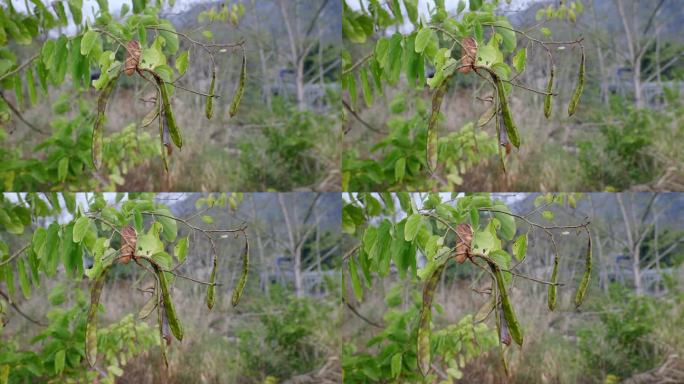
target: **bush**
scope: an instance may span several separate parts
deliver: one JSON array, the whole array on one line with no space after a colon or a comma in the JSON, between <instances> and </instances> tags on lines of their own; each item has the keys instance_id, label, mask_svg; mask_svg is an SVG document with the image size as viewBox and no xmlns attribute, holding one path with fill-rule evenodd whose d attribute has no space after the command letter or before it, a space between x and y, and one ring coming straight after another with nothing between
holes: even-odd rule
<instances>
[{"instance_id":1,"label":"bush","mask_svg":"<svg viewBox=\"0 0 684 384\"><path fill-rule=\"evenodd\" d=\"M651 369L659 365L667 351L667 345L673 342L672 332L684 325L681 316L679 320L679 326L672 324L673 316L669 313L673 307L671 301L647 296L637 297L625 288L617 285L611 287L608 295L596 304L600 322L578 329L578 344L586 371L591 376L603 378L610 374L624 378L636 373Z\"/></svg>"},{"instance_id":2,"label":"bush","mask_svg":"<svg viewBox=\"0 0 684 384\"><path fill-rule=\"evenodd\" d=\"M236 331L239 340L238 351L243 368L242 376L265 379L271 377L282 379L312 371L324 362L326 355L326 343L331 341L318 333L323 329L335 332L334 326L329 323L333 309L331 305L305 298L298 298L273 286L270 301L256 306L262 314L257 321L249 321L242 324Z\"/></svg>"}]
</instances>

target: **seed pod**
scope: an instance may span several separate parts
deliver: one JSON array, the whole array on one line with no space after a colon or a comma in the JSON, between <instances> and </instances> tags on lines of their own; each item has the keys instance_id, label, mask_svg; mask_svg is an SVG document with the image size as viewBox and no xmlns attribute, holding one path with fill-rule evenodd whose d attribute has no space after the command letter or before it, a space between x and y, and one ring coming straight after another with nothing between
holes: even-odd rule
<instances>
[{"instance_id":1,"label":"seed pod","mask_svg":"<svg viewBox=\"0 0 684 384\"><path fill-rule=\"evenodd\" d=\"M557 290L557 277L559 260L559 256L557 253L554 258L554 264L550 283L553 283L548 286L548 297L547 299L548 303L548 307L550 311L554 311L556 306Z\"/></svg>"},{"instance_id":2,"label":"seed pod","mask_svg":"<svg viewBox=\"0 0 684 384\"><path fill-rule=\"evenodd\" d=\"M176 123L165 82L159 77L155 76L158 85L160 90L163 108L165 119L165 123L168 128L171 138L173 142L179 149L182 148L182 138L179 127L176 124Z\"/></svg>"},{"instance_id":3,"label":"seed pod","mask_svg":"<svg viewBox=\"0 0 684 384\"><path fill-rule=\"evenodd\" d=\"M575 304L576 308L579 308L583 301L585 296L592 270L592 244L591 237L588 231L587 232L589 236L587 254L586 252L585 271L583 277L578 288L576 292L575 300Z\"/></svg>"},{"instance_id":4,"label":"seed pod","mask_svg":"<svg viewBox=\"0 0 684 384\"><path fill-rule=\"evenodd\" d=\"M510 141L509 142L507 131L505 126L504 125L503 129L499 129L498 131L499 137L498 135L499 143L500 147L504 148L505 150L506 155L509 155L511 151L512 147ZM503 119L498 120L503 124Z\"/></svg>"},{"instance_id":5,"label":"seed pod","mask_svg":"<svg viewBox=\"0 0 684 384\"><path fill-rule=\"evenodd\" d=\"M432 273L424 285L423 290L423 301L419 318L419 327L417 331L417 351L418 365L422 375L425 376L429 373L431 361L430 334L431 335L430 325L432 314L432 302L436 288L445 267L445 263L441 263Z\"/></svg>"},{"instance_id":6,"label":"seed pod","mask_svg":"<svg viewBox=\"0 0 684 384\"><path fill-rule=\"evenodd\" d=\"M235 92L229 111L230 117L234 117L237 112L237 109L239 105L244 91L246 78L246 55L243 50L241 70L238 87Z\"/></svg>"},{"instance_id":7,"label":"seed pod","mask_svg":"<svg viewBox=\"0 0 684 384\"><path fill-rule=\"evenodd\" d=\"M583 47L581 47L581 59L578 77L578 82L568 107L568 115L571 116L576 112L576 109L583 91L585 72L585 56Z\"/></svg>"},{"instance_id":8,"label":"seed pod","mask_svg":"<svg viewBox=\"0 0 684 384\"><path fill-rule=\"evenodd\" d=\"M217 257L218 256L214 255L213 260L213 265L212 270L210 276L209 285L207 289L206 303L209 310L211 310L215 303L215 278L217 270Z\"/></svg>"},{"instance_id":9,"label":"seed pod","mask_svg":"<svg viewBox=\"0 0 684 384\"><path fill-rule=\"evenodd\" d=\"M497 108L495 104L492 104L479 118L477 123L477 127L482 127L486 125L495 115Z\"/></svg>"},{"instance_id":10,"label":"seed pod","mask_svg":"<svg viewBox=\"0 0 684 384\"><path fill-rule=\"evenodd\" d=\"M138 319L141 320L145 320L157 307L158 303L158 299L156 296L156 292L155 290L154 296L149 299L140 310L138 313Z\"/></svg>"},{"instance_id":11,"label":"seed pod","mask_svg":"<svg viewBox=\"0 0 684 384\"><path fill-rule=\"evenodd\" d=\"M161 336L165 341L167 346L171 345L172 340L168 318L165 308L162 305L161 310L162 319L161 324Z\"/></svg>"},{"instance_id":12,"label":"seed pod","mask_svg":"<svg viewBox=\"0 0 684 384\"><path fill-rule=\"evenodd\" d=\"M212 67L212 79L211 81L209 93L207 97L205 109L205 114L207 119L211 119L213 114L213 102L215 85L216 73L216 67Z\"/></svg>"},{"instance_id":13,"label":"seed pod","mask_svg":"<svg viewBox=\"0 0 684 384\"><path fill-rule=\"evenodd\" d=\"M124 69L124 73L129 76L133 74L137 68L140 58L141 53L141 49L139 44L137 40L132 40L127 43L126 50Z\"/></svg>"},{"instance_id":14,"label":"seed pod","mask_svg":"<svg viewBox=\"0 0 684 384\"><path fill-rule=\"evenodd\" d=\"M472 229L470 225L463 223L457 225L455 229L457 236L456 242L457 242L453 256L458 263L461 264L469 257L469 252L472 240Z\"/></svg>"},{"instance_id":15,"label":"seed pod","mask_svg":"<svg viewBox=\"0 0 684 384\"><path fill-rule=\"evenodd\" d=\"M158 124L159 128L160 148L160 152L164 169L164 171L168 173L168 161L167 159L168 153L172 148L169 140L168 125L166 124L166 120L163 116L163 107L162 103L159 103L159 120Z\"/></svg>"},{"instance_id":16,"label":"seed pod","mask_svg":"<svg viewBox=\"0 0 684 384\"><path fill-rule=\"evenodd\" d=\"M495 306L495 299L493 296L492 299L487 301L485 304L483 304L475 315L473 319L473 323L479 323L484 321L488 318L490 313L494 310Z\"/></svg>"},{"instance_id":17,"label":"seed pod","mask_svg":"<svg viewBox=\"0 0 684 384\"><path fill-rule=\"evenodd\" d=\"M505 349L501 331L502 329L502 320L506 321L505 318L502 314L502 310L500 304L495 306L496 311L495 316L495 321L497 333L499 337L499 341L498 345L500 358L506 375L508 377L509 373L508 365L505 354ZM497 301L497 297L495 294L494 300ZM493 288L493 292L496 292L496 288ZM510 337L510 332L508 332L508 333ZM497 280L496 278L493 280Z\"/></svg>"},{"instance_id":18,"label":"seed pod","mask_svg":"<svg viewBox=\"0 0 684 384\"><path fill-rule=\"evenodd\" d=\"M168 327L168 320L166 317L166 312L164 308L163 300L162 300L161 296L156 299L158 300L157 311L158 325L160 341L160 350L161 358L165 368L168 368L168 361L166 347L167 349L167 336L165 333L164 321L166 318L166 323Z\"/></svg>"},{"instance_id":19,"label":"seed pod","mask_svg":"<svg viewBox=\"0 0 684 384\"><path fill-rule=\"evenodd\" d=\"M522 332L513 308L510 302L508 294L506 290L505 283L501 270L494 263L488 263L495 276L497 284L498 291L501 297L501 306L510 334L515 342L522 347L523 337Z\"/></svg>"},{"instance_id":20,"label":"seed pod","mask_svg":"<svg viewBox=\"0 0 684 384\"><path fill-rule=\"evenodd\" d=\"M122 241L120 249L120 256L118 259L121 264L126 264L134 257L134 253L136 248L137 239L137 235L136 231L133 227L129 226L124 226L121 230Z\"/></svg>"},{"instance_id":21,"label":"seed pod","mask_svg":"<svg viewBox=\"0 0 684 384\"><path fill-rule=\"evenodd\" d=\"M546 89L546 94L544 102L544 114L547 119L550 117L552 108L552 94L555 69L555 64L554 66L552 62L551 67L550 74Z\"/></svg>"},{"instance_id":22,"label":"seed pod","mask_svg":"<svg viewBox=\"0 0 684 384\"><path fill-rule=\"evenodd\" d=\"M96 317L99 306L99 302L106 275L111 265L107 265L94 280L91 290L91 300L87 316L86 331L86 356L91 367L94 367L97 359L97 321Z\"/></svg>"},{"instance_id":23,"label":"seed pod","mask_svg":"<svg viewBox=\"0 0 684 384\"><path fill-rule=\"evenodd\" d=\"M247 280L249 269L249 244L246 238L245 246L242 255L242 272L239 280L233 292L231 302L233 307L237 306L243 292Z\"/></svg>"},{"instance_id":24,"label":"seed pod","mask_svg":"<svg viewBox=\"0 0 684 384\"><path fill-rule=\"evenodd\" d=\"M520 145L520 139L518 133L517 128L512 118L505 92L504 84L502 80L496 75L492 74L493 79L494 78L498 94L499 101L501 105L501 110L503 121L508 138L513 145L518 149Z\"/></svg>"},{"instance_id":25,"label":"seed pod","mask_svg":"<svg viewBox=\"0 0 684 384\"><path fill-rule=\"evenodd\" d=\"M105 113L108 100L114 87L118 78L118 76L110 80L110 81L101 92L98 98L97 115L96 115L94 124L91 145L92 159L95 169L99 169L101 165L102 159L103 142L104 126L106 119Z\"/></svg>"},{"instance_id":26,"label":"seed pod","mask_svg":"<svg viewBox=\"0 0 684 384\"><path fill-rule=\"evenodd\" d=\"M426 150L428 170L433 173L437 165L438 156L437 149L437 139L436 124L439 114L443 98L444 95L447 89L447 79L445 79L441 86L434 93L432 100L432 111L428 122L427 137L427 146Z\"/></svg>"},{"instance_id":27,"label":"seed pod","mask_svg":"<svg viewBox=\"0 0 684 384\"><path fill-rule=\"evenodd\" d=\"M165 274L158 266L154 265L154 269L159 281L159 285L161 290L163 308L168 320L169 326L174 336L180 341L182 341L183 335L183 328L181 323L176 314L173 302L172 302Z\"/></svg>"},{"instance_id":28,"label":"seed pod","mask_svg":"<svg viewBox=\"0 0 684 384\"><path fill-rule=\"evenodd\" d=\"M477 51L477 44L476 40L472 37L469 36L462 39L461 44L462 48L461 59L461 64L459 67L458 71L465 74L471 72L476 61Z\"/></svg>"},{"instance_id":29,"label":"seed pod","mask_svg":"<svg viewBox=\"0 0 684 384\"><path fill-rule=\"evenodd\" d=\"M503 311L499 311L499 323L500 321L499 329L499 333L500 341L507 346L511 344L512 339L508 328L507 322L503 313Z\"/></svg>"}]
</instances>

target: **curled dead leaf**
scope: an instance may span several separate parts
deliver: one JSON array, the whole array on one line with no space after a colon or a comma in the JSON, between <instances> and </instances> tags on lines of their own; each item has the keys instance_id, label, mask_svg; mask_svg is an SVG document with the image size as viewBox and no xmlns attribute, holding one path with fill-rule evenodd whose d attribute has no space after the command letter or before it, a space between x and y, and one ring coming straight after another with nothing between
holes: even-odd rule
<instances>
[{"instance_id":1,"label":"curled dead leaf","mask_svg":"<svg viewBox=\"0 0 684 384\"><path fill-rule=\"evenodd\" d=\"M469 224L461 223L456 226L457 242L454 253L453 255L458 263L461 264L468 258L472 240L472 229Z\"/></svg>"},{"instance_id":2,"label":"curled dead leaf","mask_svg":"<svg viewBox=\"0 0 684 384\"><path fill-rule=\"evenodd\" d=\"M126 226L121 229L122 242L121 244L119 262L123 264L127 264L134 256L137 240L137 235L136 230L130 226Z\"/></svg>"},{"instance_id":3,"label":"curled dead leaf","mask_svg":"<svg viewBox=\"0 0 684 384\"><path fill-rule=\"evenodd\" d=\"M137 40L132 40L127 43L126 50L126 55L124 69L125 74L129 76L134 73L138 65L140 58L141 53L141 49L139 44Z\"/></svg>"},{"instance_id":4,"label":"curled dead leaf","mask_svg":"<svg viewBox=\"0 0 684 384\"><path fill-rule=\"evenodd\" d=\"M461 41L462 49L461 64L458 71L462 73L468 73L472 70L474 65L476 61L477 51L477 44L476 40L472 37L466 37Z\"/></svg>"}]
</instances>

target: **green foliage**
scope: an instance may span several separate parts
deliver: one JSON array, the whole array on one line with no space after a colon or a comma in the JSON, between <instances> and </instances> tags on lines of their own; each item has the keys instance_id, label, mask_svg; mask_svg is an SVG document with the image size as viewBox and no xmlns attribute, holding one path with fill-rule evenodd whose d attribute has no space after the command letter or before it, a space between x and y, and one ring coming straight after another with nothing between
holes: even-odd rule
<instances>
[{"instance_id":1,"label":"green foliage","mask_svg":"<svg viewBox=\"0 0 684 384\"><path fill-rule=\"evenodd\" d=\"M91 167L91 145L92 127L88 125L92 120L91 103L82 99L78 106L78 111L70 118L66 113L72 109L65 95L60 97L53 107L57 115L52 121L53 132L51 136L35 146L29 154L25 154L19 147L3 146L0 150L0 175L4 181L0 188L7 191L44 190L86 190L103 189L112 190L124 183L124 177L132 168L145 162L157 154L159 150L148 133L140 131L132 124L113 134L104 138L103 167L97 174Z\"/></svg>"},{"instance_id":2,"label":"green foliage","mask_svg":"<svg viewBox=\"0 0 684 384\"><path fill-rule=\"evenodd\" d=\"M389 193L374 194L366 193L350 194L342 213L342 223L344 230L358 240L356 246L348 255L343 268L343 282L349 278L356 301L363 303L366 296L394 274L403 284L418 280L422 286L422 295L414 300L421 306L400 315L386 312L381 332L366 343L366 348L374 347L381 340L388 339L400 345L378 347L358 353L353 345L344 352L349 355L346 363L345 377L353 377L355 381L383 381L393 378L408 382L431 381L436 378L431 364L436 364L452 378L459 379L465 362L483 352L498 341L500 357L507 372L506 348L512 348L512 341L522 347L524 338L524 327L519 323L511 289L513 282L521 276L511 271L512 266L525 261L528 251L527 234L518 232L517 219L525 217L524 224L544 228L547 235L552 236L550 229L541 224L527 221L529 216L515 215L503 201L494 199L487 193L462 195L453 193L448 200L444 194L432 193L411 195L405 192L394 195ZM490 279L490 294L475 317L467 316L457 325L440 329L435 325L440 323L439 317L433 318L433 308L441 313L440 304L432 300L446 265L453 265L460 271L465 264L482 271L481 276ZM455 337L451 332L473 332L469 327L474 327L483 332L488 329L482 322L493 316L496 330L491 342L456 359L456 352L447 349L442 337L451 340ZM535 204L562 205L575 206L578 195L573 194L539 195ZM402 304L397 289L393 289L384 297L389 307ZM349 306L355 306L346 285L343 289L343 297ZM579 226L553 226L552 229L575 229ZM456 343L453 347L459 349L464 345ZM589 274L581 288L588 284Z\"/></svg>"},{"instance_id":3,"label":"green foliage","mask_svg":"<svg viewBox=\"0 0 684 384\"><path fill-rule=\"evenodd\" d=\"M62 265L68 279L80 279L84 274L89 278L91 293L87 316L80 313L84 325L80 335L73 343L82 342L79 351L94 368L103 362L98 357L103 355L105 364L110 364L111 356L107 355L107 348L100 348L102 332L98 327L99 298L107 282L107 275L113 264L129 265L155 274L150 276L152 305L145 317L157 308L159 345L165 362L167 343L171 333L180 341L183 337L183 325L176 313L170 287L176 276L175 268L184 260L188 245L188 237L178 238L178 221L186 223L172 215L168 207L155 201L155 194L139 194L117 195L116 206L107 202L103 194L95 193L88 196L87 207L77 205L73 194L41 194L18 195L15 203L2 195L0 214L2 228L13 235L12 241L26 244L10 252L10 245L0 240L0 282L5 284L8 292L1 295L14 302L18 285L26 299L30 297L32 287L39 287L43 278L54 276ZM37 227L31 236L18 237L31 222L32 217L55 215L61 211L64 204L69 212L65 223L51 222L48 227ZM241 293L249 268L247 262L242 269L243 276L235 291ZM244 234L245 226L235 229L210 232ZM63 353L57 356L58 373L65 369ZM176 247L175 260L165 250ZM92 259L91 267L84 270L85 258ZM203 233L214 246L214 240L208 231ZM213 245L214 264L216 269L218 255ZM149 226L146 232L143 216L149 218ZM120 376L120 370L116 366L113 375ZM217 201L226 201L225 196ZM134 228L141 228L139 234Z\"/></svg>"},{"instance_id":4,"label":"green foliage","mask_svg":"<svg viewBox=\"0 0 684 384\"><path fill-rule=\"evenodd\" d=\"M180 37L185 38L189 44L200 44L176 30L170 21L160 17L163 2L134 1L133 14L127 15L129 6L122 7L120 18L110 15L107 1L99 1L92 16L82 17L82 0L69 1L67 5L78 33L68 36L61 31L69 23L63 2L49 4L37 0L31 2L29 12L17 12L11 2L0 6L0 88L3 92L0 108L0 130L12 118L23 121L22 112L28 105L35 106L40 100L36 81L44 96L56 88L69 84L72 97L90 98L91 86L100 91L96 111L91 104L84 103L74 119L60 118L52 121L50 133L31 126L45 134L52 134L52 138L40 143L29 160L22 160L22 153L3 149L0 153L0 174L4 176L4 190L74 190L111 189L122 184L125 169L157 154L161 155L166 169L166 151L170 149L169 134L177 148L182 146L181 128L175 124L170 97L174 89L173 82L184 74L189 64L188 51L180 49ZM134 132L136 144L141 138L142 144L133 151L128 141L117 144L109 154L102 155L102 150L107 144L130 138L133 128L126 126L114 136L103 138L107 102L122 72L141 81L144 73L146 82L150 76L156 81L156 90L162 97L157 97L156 110L163 99L164 113L159 115L160 135L156 153L149 150L149 135ZM231 106L231 115L235 115L245 80L246 67L244 59L236 98ZM230 12L230 21L236 26L244 11L242 4L234 4ZM16 44L29 45L30 57L18 57L13 51ZM82 154L86 139L92 142L92 163ZM225 45L213 43L212 47L226 49L242 45ZM103 159L109 166L105 173L99 168ZM66 100L55 113L65 113ZM56 36L45 40L34 39L39 36ZM205 52L213 57L216 52L207 48ZM147 31L154 32L154 38L148 39ZM91 70L98 75L91 81ZM14 100L5 97L12 92ZM14 177L25 179L14 183ZM132 159L122 163L122 158ZM77 137L70 137L73 130ZM0 139L5 137L3 130Z\"/></svg>"},{"instance_id":5,"label":"green foliage","mask_svg":"<svg viewBox=\"0 0 684 384\"><path fill-rule=\"evenodd\" d=\"M657 111L627 107L618 103L613 106L611 113L605 114L598 120L600 123L598 139L583 140L578 143L579 151L579 161L587 189L598 190L622 190L634 185L647 183L656 179L655 175L662 175L670 164L681 163L682 157L673 144L679 138L684 137L684 110L679 103L671 104L663 111ZM662 157L663 153L669 154L666 159Z\"/></svg>"},{"instance_id":6,"label":"green foliage","mask_svg":"<svg viewBox=\"0 0 684 384\"><path fill-rule=\"evenodd\" d=\"M129 360L147 351L157 343L154 332L145 322L136 322L133 315L127 315L118 321L99 330L97 340L99 350L106 356L101 365L103 373L93 370L84 370L85 356L85 336L86 318L84 314L88 305L85 295L79 289L70 289L70 295L75 296L75 304L69 308L54 308L47 313L49 324L29 341L33 348L29 350L20 347L20 340L11 340L0 344L0 368L9 367L8 382L50 382L73 383L97 380L103 383L114 383L117 377L123 374L123 368ZM54 290L62 290L65 288L58 286ZM52 301L56 306L59 301ZM56 299L56 295L50 297Z\"/></svg>"},{"instance_id":7,"label":"green foliage","mask_svg":"<svg viewBox=\"0 0 684 384\"><path fill-rule=\"evenodd\" d=\"M522 31L515 29L507 17L496 12L500 0L471 1L467 11L463 1L455 10L446 8L445 2L436 0L428 5L429 14L421 15L419 23L413 1L404 1L404 7L414 26L406 31L403 10L398 1L390 4L391 15L378 0L371 0L366 7L355 9L344 2L342 29L348 51L342 51L342 88L348 93L349 107L353 112L359 109L358 100L360 90L367 107L373 103L374 93L382 95L386 86L396 86L405 77L402 87L418 89L427 86L432 93L433 104L430 118L412 120L410 129L420 129L427 125L426 138L410 142L412 135L405 129L401 138L408 138L409 142L391 143L415 153L421 145L427 158L425 166L410 168L418 182L408 185L417 190L431 189L436 180L444 179L440 188L452 190L463 182L460 174L472 166L473 158L476 164L491 156L488 148L481 154L458 153L451 158L444 158L452 152L449 142L456 151L465 145L454 141L476 141L472 123L464 125L459 133L465 136L470 132L471 139L459 140L451 134L446 140L438 139L440 109L448 86L453 83L452 79L464 79L468 76L493 89L494 97L488 96L493 107L490 117L477 126L479 128L493 122L496 134L494 148L498 149L501 165L505 172L505 159L513 147L519 148L522 142L509 105L515 78L525 71L528 51L522 43L541 44L553 61L553 52L541 41L543 29ZM343 175L343 190L374 190L385 189L406 176L402 171L411 159L391 158L375 166L371 160L354 161L360 155L352 149L344 154L345 170L354 170ZM577 14L583 11L581 2L574 1L549 11L549 17L567 17L574 22ZM569 108L570 114L574 113L583 90L583 58L579 80ZM374 146L371 151L375 151L392 141L398 129L390 125L390 137ZM435 68L431 76L426 77L426 68ZM550 94L546 103L554 96Z\"/></svg>"},{"instance_id":8,"label":"green foliage","mask_svg":"<svg viewBox=\"0 0 684 384\"><path fill-rule=\"evenodd\" d=\"M383 317L386 323L383 329L368 340L362 350L353 343L347 343L343 346L342 365L345 376L345 383L392 382L396 381L404 383L432 382L437 379L437 375L433 373L424 378L418 371L417 360L416 343L410 341L415 339L418 329L415 319L417 317L421 301L419 296L414 294L412 303L406 311L398 309L402 301L395 286L388 296L388 304L391 308L386 311ZM440 359L437 363L450 380L459 380L463 378L463 370L467 364L493 348L497 342L496 333L484 324L474 324L472 316L467 315L454 324L449 325L433 333L430 342L430 347ZM398 300L389 299L396 296Z\"/></svg>"},{"instance_id":9,"label":"green foliage","mask_svg":"<svg viewBox=\"0 0 684 384\"><path fill-rule=\"evenodd\" d=\"M330 314L336 304L332 305L328 303L304 298L298 298L272 285L270 298L266 303L258 303L258 311L263 314L239 326L236 332L240 340L237 347L244 375L248 377L258 377L264 379L269 376L281 379L289 378L298 373L311 371L321 364L327 346L321 343L320 336L321 329L334 327L328 330L334 334L338 332L336 326L330 323ZM275 306L280 309L278 314L269 310Z\"/></svg>"},{"instance_id":10,"label":"green foliage","mask_svg":"<svg viewBox=\"0 0 684 384\"><path fill-rule=\"evenodd\" d=\"M668 352L667 345L674 345L677 340L682 341L677 334L684 324L681 316L673 313L673 304L678 303L681 309L681 298L658 298L647 296L636 296L623 286L613 285L604 299L596 302L595 307L599 310L599 323L585 325L578 332L578 344L585 369L594 376L601 377L610 374L625 378L635 373L646 371L662 362Z\"/></svg>"},{"instance_id":11,"label":"green foliage","mask_svg":"<svg viewBox=\"0 0 684 384\"><path fill-rule=\"evenodd\" d=\"M439 137L436 145L438 162L442 167L439 172L444 178L425 178L427 170L426 154L427 128L425 122L429 115L422 100L416 98L416 108L418 113L409 118L394 115L386 122L390 133L371 148L374 159L364 159L354 147L344 151L342 160L343 190L356 191L381 190L408 190L456 189L464 184L464 176L492 156L498 152L496 139L484 131L477 129L472 122L467 124L459 130ZM392 108L400 115L406 108L404 95L398 95L392 103Z\"/></svg>"},{"instance_id":12,"label":"green foliage","mask_svg":"<svg viewBox=\"0 0 684 384\"><path fill-rule=\"evenodd\" d=\"M240 151L239 159L240 165L237 177L241 190L262 190L267 187L273 190L290 190L299 186L308 186L315 187L315 183L325 177L326 164L322 163L321 158L329 158L332 152L328 152L328 148L320 146L322 141L327 141L326 137L330 134L329 126L335 124L334 118L308 111L297 111L292 108L286 108L282 111L276 113L281 116L290 115L282 124L273 125L266 121L267 126L262 129L262 136L258 138L248 137L239 141L237 145Z\"/></svg>"}]
</instances>

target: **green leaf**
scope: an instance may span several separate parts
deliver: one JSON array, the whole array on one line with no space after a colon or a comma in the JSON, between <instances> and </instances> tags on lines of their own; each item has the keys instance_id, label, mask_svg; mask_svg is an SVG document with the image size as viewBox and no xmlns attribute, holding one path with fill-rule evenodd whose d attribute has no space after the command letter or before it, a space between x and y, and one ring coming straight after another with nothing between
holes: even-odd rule
<instances>
[{"instance_id":1,"label":"green leaf","mask_svg":"<svg viewBox=\"0 0 684 384\"><path fill-rule=\"evenodd\" d=\"M423 27L416 36L415 41L415 49L414 47L416 53L422 53L425 49L430 41L432 33L432 30L428 27Z\"/></svg>"},{"instance_id":2,"label":"green leaf","mask_svg":"<svg viewBox=\"0 0 684 384\"><path fill-rule=\"evenodd\" d=\"M25 263L23 258L17 259L17 271L19 275L19 281L23 296L27 299L30 297L31 291L28 275L25 267Z\"/></svg>"},{"instance_id":3,"label":"green leaf","mask_svg":"<svg viewBox=\"0 0 684 384\"><path fill-rule=\"evenodd\" d=\"M553 212L546 210L542 212L542 217L545 219L550 221L554 219L554 215Z\"/></svg>"},{"instance_id":4,"label":"green leaf","mask_svg":"<svg viewBox=\"0 0 684 384\"><path fill-rule=\"evenodd\" d=\"M505 251L500 249L496 249L488 255L490 259L496 263L499 267L505 269L509 269L511 260L511 256Z\"/></svg>"},{"instance_id":5,"label":"green leaf","mask_svg":"<svg viewBox=\"0 0 684 384\"><path fill-rule=\"evenodd\" d=\"M391 363L391 373L392 377L397 378L398 378L401 373L402 369L402 353L397 353L392 356Z\"/></svg>"},{"instance_id":6,"label":"green leaf","mask_svg":"<svg viewBox=\"0 0 684 384\"><path fill-rule=\"evenodd\" d=\"M90 217L85 216L81 216L81 217L77 219L74 225L73 232L73 240L75 243L79 243L82 241L90 227L91 221Z\"/></svg>"},{"instance_id":7,"label":"green leaf","mask_svg":"<svg viewBox=\"0 0 684 384\"><path fill-rule=\"evenodd\" d=\"M176 240L177 234L177 223L169 210L165 208L161 208L153 211L159 215L155 215L155 219L161 224L163 229L162 233L163 237L166 241L172 242Z\"/></svg>"},{"instance_id":8,"label":"green leaf","mask_svg":"<svg viewBox=\"0 0 684 384\"><path fill-rule=\"evenodd\" d=\"M415 213L408 217L404 229L404 237L406 241L413 241L422 226L423 221L422 220L422 215L419 213Z\"/></svg>"},{"instance_id":9,"label":"green leaf","mask_svg":"<svg viewBox=\"0 0 684 384\"><path fill-rule=\"evenodd\" d=\"M64 349L61 349L55 353L54 362L54 366L55 374L59 375L64 370L65 362L65 353L66 353Z\"/></svg>"},{"instance_id":10,"label":"green leaf","mask_svg":"<svg viewBox=\"0 0 684 384\"><path fill-rule=\"evenodd\" d=\"M36 104L37 102L37 94L34 80L33 71L29 66L26 71L26 80L29 97L32 106Z\"/></svg>"},{"instance_id":11,"label":"green leaf","mask_svg":"<svg viewBox=\"0 0 684 384\"><path fill-rule=\"evenodd\" d=\"M81 0L68 0L69 9L72 15L73 20L74 24L78 25L81 23L82 19L82 13L83 1Z\"/></svg>"},{"instance_id":12,"label":"green leaf","mask_svg":"<svg viewBox=\"0 0 684 384\"><path fill-rule=\"evenodd\" d=\"M174 248L174 254L177 259L178 259L179 263L183 263L186 258L187 254L188 247L189 241L188 237L182 237L177 243Z\"/></svg>"},{"instance_id":13,"label":"green leaf","mask_svg":"<svg viewBox=\"0 0 684 384\"><path fill-rule=\"evenodd\" d=\"M188 66L189 58L189 51L184 51L182 54L177 57L175 63L175 67L178 71L180 75L184 75L186 71Z\"/></svg>"},{"instance_id":14,"label":"green leaf","mask_svg":"<svg viewBox=\"0 0 684 384\"><path fill-rule=\"evenodd\" d=\"M477 52L477 65L482 66L488 67L492 67L494 64L503 62L503 56L497 47L490 45L484 45L479 48Z\"/></svg>"},{"instance_id":15,"label":"green leaf","mask_svg":"<svg viewBox=\"0 0 684 384\"><path fill-rule=\"evenodd\" d=\"M394 169L395 181L402 181L404 177L405 173L406 163L406 158L404 157L400 157L395 163Z\"/></svg>"},{"instance_id":16,"label":"green leaf","mask_svg":"<svg viewBox=\"0 0 684 384\"><path fill-rule=\"evenodd\" d=\"M525 259L526 255L527 243L527 234L522 234L524 235L519 236L513 244L512 249L513 247L513 253L517 260L521 262Z\"/></svg>"},{"instance_id":17,"label":"green leaf","mask_svg":"<svg viewBox=\"0 0 684 384\"><path fill-rule=\"evenodd\" d=\"M471 11L475 11L479 10L482 6L483 5L483 1L481 0L469 0L470 8Z\"/></svg>"},{"instance_id":18,"label":"green leaf","mask_svg":"<svg viewBox=\"0 0 684 384\"><path fill-rule=\"evenodd\" d=\"M516 71L520 73L524 71L526 66L526 48L521 48L523 49L518 50L514 57L513 58L513 65L516 70Z\"/></svg>"},{"instance_id":19,"label":"green leaf","mask_svg":"<svg viewBox=\"0 0 684 384\"><path fill-rule=\"evenodd\" d=\"M512 52L516 48L517 44L517 39L516 34L511 24L506 20L499 20L494 23L497 33L502 36L502 42L504 50L508 52Z\"/></svg>"},{"instance_id":20,"label":"green leaf","mask_svg":"<svg viewBox=\"0 0 684 384\"><path fill-rule=\"evenodd\" d=\"M363 290L359 276L356 264L354 257L349 258L349 269L352 286L354 294L357 300L360 301L363 299Z\"/></svg>"},{"instance_id":21,"label":"green leaf","mask_svg":"<svg viewBox=\"0 0 684 384\"><path fill-rule=\"evenodd\" d=\"M514 217L509 214L503 212L511 213L507 206L503 205L495 205L494 208L502 212L494 212L494 215L501 225L500 231L504 239L508 240L512 240L515 235L517 229Z\"/></svg>"},{"instance_id":22,"label":"green leaf","mask_svg":"<svg viewBox=\"0 0 684 384\"><path fill-rule=\"evenodd\" d=\"M138 237L136 245L136 254L144 256L150 257L164 250L164 246L159 237L159 233L161 230L161 226L158 222L154 222L148 231L148 232Z\"/></svg>"},{"instance_id":23,"label":"green leaf","mask_svg":"<svg viewBox=\"0 0 684 384\"><path fill-rule=\"evenodd\" d=\"M66 178L68 173L69 159L68 157L63 157L58 163L58 179L60 182L64 182Z\"/></svg>"},{"instance_id":24,"label":"green leaf","mask_svg":"<svg viewBox=\"0 0 684 384\"><path fill-rule=\"evenodd\" d=\"M470 215L471 225L473 230L477 230L479 227L479 212L476 207L472 207L470 211Z\"/></svg>"},{"instance_id":25,"label":"green leaf","mask_svg":"<svg viewBox=\"0 0 684 384\"><path fill-rule=\"evenodd\" d=\"M88 30L83 36L81 40L80 52L82 56L87 56L90 52L95 42L99 36L98 32L92 30Z\"/></svg>"}]
</instances>

